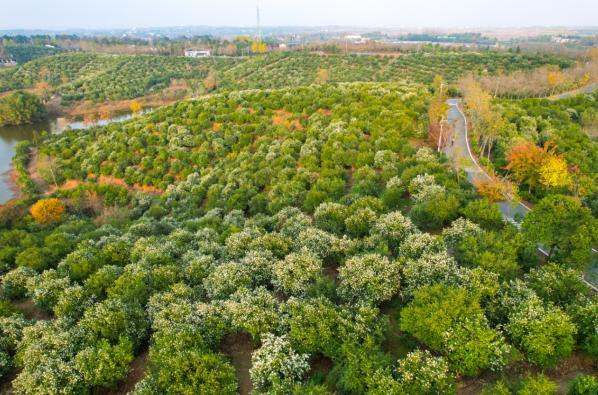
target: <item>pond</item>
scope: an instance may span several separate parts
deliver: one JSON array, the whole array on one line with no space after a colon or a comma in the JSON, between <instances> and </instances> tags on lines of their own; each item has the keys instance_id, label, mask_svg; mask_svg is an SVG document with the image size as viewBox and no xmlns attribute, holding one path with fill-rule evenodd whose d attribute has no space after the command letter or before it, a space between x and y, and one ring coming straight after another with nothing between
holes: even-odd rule
<instances>
[{"instance_id":1,"label":"pond","mask_svg":"<svg viewBox=\"0 0 598 395\"><path fill-rule=\"evenodd\" d=\"M25 140L31 140L34 136L36 132L47 131L54 133L59 133L68 128L75 129L82 129L92 126L81 121L75 121L64 118L53 118L44 122L33 124L14 126L8 126L0 127L0 204L4 204L13 197L15 193L14 189L15 185L10 176L10 172L12 168L12 159L15 153L15 147L18 142ZM107 120L101 120L95 124L102 126L110 123L123 121L131 118L133 114L123 114Z\"/></svg>"}]
</instances>

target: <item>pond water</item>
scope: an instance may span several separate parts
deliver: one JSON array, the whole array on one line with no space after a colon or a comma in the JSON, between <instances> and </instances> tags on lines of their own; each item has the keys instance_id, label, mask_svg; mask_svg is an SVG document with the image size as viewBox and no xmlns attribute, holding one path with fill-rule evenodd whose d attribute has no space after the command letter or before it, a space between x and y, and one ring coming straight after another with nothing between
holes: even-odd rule
<instances>
[{"instance_id":1,"label":"pond water","mask_svg":"<svg viewBox=\"0 0 598 395\"><path fill-rule=\"evenodd\" d=\"M0 127L0 204L4 204L14 196L14 184L10 177L10 171L12 168L12 159L15 153L15 147L18 142L25 140L31 140L34 136L36 132L47 131L53 133L59 133L68 128L75 129L82 129L92 126L80 121L75 121L64 118L54 118L43 122L34 124L15 126L8 126ZM96 125L102 126L114 122L124 121L131 118L133 114L123 114L107 120L100 120Z\"/></svg>"}]
</instances>

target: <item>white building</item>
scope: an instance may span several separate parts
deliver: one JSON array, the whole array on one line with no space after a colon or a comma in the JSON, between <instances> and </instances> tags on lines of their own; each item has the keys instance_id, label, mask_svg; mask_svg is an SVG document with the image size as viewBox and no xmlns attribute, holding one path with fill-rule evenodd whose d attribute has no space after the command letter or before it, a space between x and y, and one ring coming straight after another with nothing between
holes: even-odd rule
<instances>
[{"instance_id":1,"label":"white building","mask_svg":"<svg viewBox=\"0 0 598 395\"><path fill-rule=\"evenodd\" d=\"M186 49L183 54L187 57L200 58L205 57L209 57L212 55L211 54L210 50L204 50Z\"/></svg>"}]
</instances>

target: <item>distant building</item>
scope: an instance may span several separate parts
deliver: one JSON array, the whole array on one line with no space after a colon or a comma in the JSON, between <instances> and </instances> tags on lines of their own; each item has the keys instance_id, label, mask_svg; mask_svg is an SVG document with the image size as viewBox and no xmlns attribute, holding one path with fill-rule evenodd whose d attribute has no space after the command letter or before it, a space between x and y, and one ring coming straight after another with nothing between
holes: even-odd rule
<instances>
[{"instance_id":1,"label":"distant building","mask_svg":"<svg viewBox=\"0 0 598 395\"><path fill-rule=\"evenodd\" d=\"M11 59L4 59L0 58L0 67L13 67L17 65L16 61L15 61Z\"/></svg>"},{"instance_id":2,"label":"distant building","mask_svg":"<svg viewBox=\"0 0 598 395\"><path fill-rule=\"evenodd\" d=\"M349 41L355 44L363 44L368 42L369 40L370 39L360 36L362 35L356 34L351 34L349 35L345 35L344 38L347 41Z\"/></svg>"},{"instance_id":3,"label":"distant building","mask_svg":"<svg viewBox=\"0 0 598 395\"><path fill-rule=\"evenodd\" d=\"M552 41L556 43L568 43L572 41L570 38L561 36L555 36L557 37L552 37Z\"/></svg>"},{"instance_id":4,"label":"distant building","mask_svg":"<svg viewBox=\"0 0 598 395\"><path fill-rule=\"evenodd\" d=\"M184 51L184 53L185 57L200 58L206 57L210 57L211 55L211 51L209 50L202 50L188 49Z\"/></svg>"}]
</instances>

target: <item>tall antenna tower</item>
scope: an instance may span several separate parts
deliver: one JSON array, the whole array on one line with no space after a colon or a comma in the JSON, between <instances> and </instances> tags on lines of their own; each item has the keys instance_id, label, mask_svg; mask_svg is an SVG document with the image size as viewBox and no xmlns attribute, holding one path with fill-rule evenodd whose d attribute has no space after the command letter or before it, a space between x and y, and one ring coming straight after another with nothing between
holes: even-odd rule
<instances>
[{"instance_id":1,"label":"tall antenna tower","mask_svg":"<svg viewBox=\"0 0 598 395\"><path fill-rule=\"evenodd\" d=\"M260 42L262 41L261 27L260 24L260 13L259 4L258 2L256 9L257 7L257 41Z\"/></svg>"}]
</instances>

